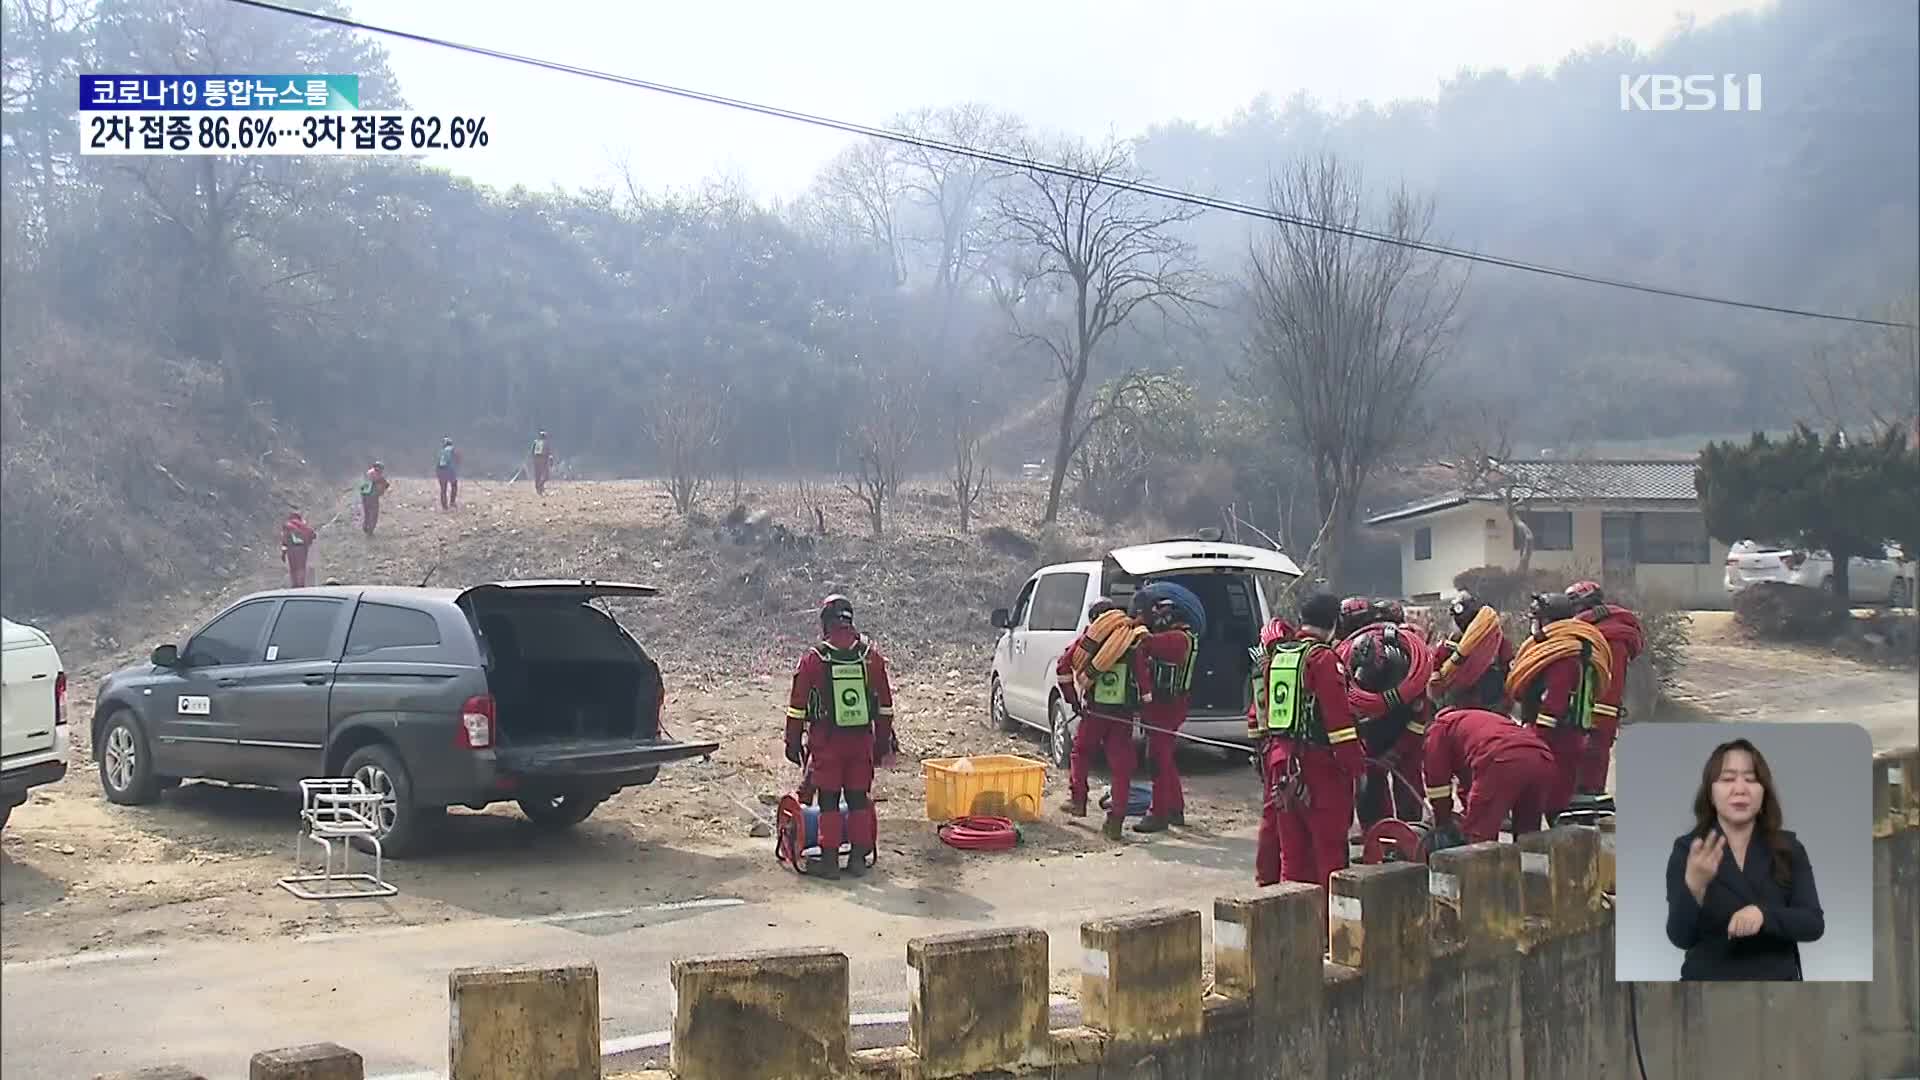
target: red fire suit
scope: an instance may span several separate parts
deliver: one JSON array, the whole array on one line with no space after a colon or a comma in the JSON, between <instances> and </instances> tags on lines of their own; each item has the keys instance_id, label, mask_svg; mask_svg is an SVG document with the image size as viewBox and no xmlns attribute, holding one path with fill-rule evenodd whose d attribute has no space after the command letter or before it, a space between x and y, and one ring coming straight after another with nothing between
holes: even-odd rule
<instances>
[{"instance_id":1,"label":"red fire suit","mask_svg":"<svg viewBox=\"0 0 1920 1080\"><path fill-rule=\"evenodd\" d=\"M1588 735L1577 778L1579 791L1591 794L1604 793L1611 761L1611 753L1621 721L1627 667L1643 651L1645 644L1644 632L1635 614L1627 609L1602 604L1580 613L1577 617L1594 624L1607 639L1612 657L1611 673L1607 683L1596 691L1592 727Z\"/></svg>"},{"instance_id":2,"label":"red fire suit","mask_svg":"<svg viewBox=\"0 0 1920 1080\"><path fill-rule=\"evenodd\" d=\"M1400 625L1395 628L1402 645L1410 651L1413 660L1407 678L1388 695L1377 694L1352 685L1346 690L1349 710L1361 732L1361 742L1370 757L1390 762L1389 767L1366 765L1363 777L1373 797L1356 806L1362 827L1368 827L1390 814L1403 820L1416 821L1422 819L1422 770L1423 742L1431 710L1425 696L1426 680L1432 669L1424 638L1414 626ZM1382 635L1388 623L1375 623L1353 634L1335 647L1341 661L1350 664L1351 648L1364 634ZM1391 739L1386 746L1376 744Z\"/></svg>"},{"instance_id":3,"label":"red fire suit","mask_svg":"<svg viewBox=\"0 0 1920 1080\"><path fill-rule=\"evenodd\" d=\"M1453 819L1453 778L1464 775L1473 777L1470 790L1463 785L1460 794L1464 807L1463 831L1469 843L1497 840L1507 813L1512 812L1515 835L1539 830L1548 792L1556 779L1552 752L1535 728L1520 725L1503 714L1475 708L1444 708L1428 728L1425 743L1426 795L1432 806L1436 826L1444 827Z\"/></svg>"},{"instance_id":4,"label":"red fire suit","mask_svg":"<svg viewBox=\"0 0 1920 1080\"><path fill-rule=\"evenodd\" d=\"M1504 687L1506 673L1510 670L1515 653L1514 647L1503 633L1484 639L1474 653L1463 656L1448 683L1429 685L1435 701L1442 701L1449 697L1462 705L1504 713L1509 708ZM1458 636L1436 646L1433 664L1436 674L1458 647Z\"/></svg>"},{"instance_id":5,"label":"red fire suit","mask_svg":"<svg viewBox=\"0 0 1920 1080\"><path fill-rule=\"evenodd\" d=\"M1136 762L1132 738L1133 719L1126 711L1082 700L1074 681L1071 659L1074 648L1070 646L1056 661L1056 680L1064 701L1080 713L1070 756L1069 799L1078 806L1085 806L1089 796L1089 772L1091 759L1096 749L1103 751L1113 791L1107 817L1123 821L1130 792L1131 778Z\"/></svg>"},{"instance_id":6,"label":"red fire suit","mask_svg":"<svg viewBox=\"0 0 1920 1080\"><path fill-rule=\"evenodd\" d=\"M379 515L381 498L389 491L390 485L382 469L376 467L367 469L360 486L362 505L362 524L364 533L370 537L374 534Z\"/></svg>"},{"instance_id":7,"label":"red fire suit","mask_svg":"<svg viewBox=\"0 0 1920 1080\"><path fill-rule=\"evenodd\" d=\"M288 567L291 588L304 588L306 583L307 566L310 548L318 536L316 531L299 512L290 514L283 524L281 532L281 548L284 561Z\"/></svg>"},{"instance_id":8,"label":"red fire suit","mask_svg":"<svg viewBox=\"0 0 1920 1080\"><path fill-rule=\"evenodd\" d=\"M436 474L441 509L447 510L457 506L458 492L458 471L460 463L460 451L451 447L443 447L436 461ZM438 464L443 460L446 464Z\"/></svg>"},{"instance_id":9,"label":"red fire suit","mask_svg":"<svg viewBox=\"0 0 1920 1080\"><path fill-rule=\"evenodd\" d=\"M870 799L875 764L892 751L894 740L894 711L888 666L880 650L851 628L839 627L800 658L793 680L786 716L786 738L791 745L805 733L808 777L815 790L819 814L820 851L828 858L838 851L843 832L856 853L872 851L877 837L877 822ZM834 691L827 653L843 656L863 655L871 721L868 725L844 726L836 723L832 705ZM837 809L844 791L848 808L844 817Z\"/></svg>"},{"instance_id":10,"label":"red fire suit","mask_svg":"<svg viewBox=\"0 0 1920 1080\"><path fill-rule=\"evenodd\" d=\"M1140 718L1147 731L1147 749L1154 771L1148 816L1163 819L1184 813L1184 795L1176 761L1177 732L1188 719L1190 692L1157 696L1154 687L1154 669L1159 666L1190 674L1190 665L1197 643L1191 630L1182 625L1147 635L1132 651L1129 658L1140 694Z\"/></svg>"},{"instance_id":11,"label":"red fire suit","mask_svg":"<svg viewBox=\"0 0 1920 1080\"><path fill-rule=\"evenodd\" d=\"M1585 734L1578 725L1578 718L1567 715L1584 672L1582 660L1576 655L1566 657L1549 665L1520 696L1522 723L1538 729L1554 758L1555 778L1543 808L1549 819L1564 811L1571 802L1575 789L1578 767L1585 750Z\"/></svg>"},{"instance_id":12,"label":"red fire suit","mask_svg":"<svg viewBox=\"0 0 1920 1080\"><path fill-rule=\"evenodd\" d=\"M1353 816L1353 785L1364 767L1364 755L1346 703L1346 669L1331 647L1314 648L1304 663L1303 685L1314 701L1326 743L1267 735L1262 745L1263 811L1256 853L1256 882L1263 887L1284 880L1313 883L1329 890L1331 874L1348 866L1348 835ZM1248 716L1250 727L1259 732L1266 726L1268 658L1257 664L1253 700ZM1308 792L1304 807L1281 792L1286 778L1296 769ZM1302 629L1295 639L1324 643L1320 637Z\"/></svg>"},{"instance_id":13,"label":"red fire suit","mask_svg":"<svg viewBox=\"0 0 1920 1080\"><path fill-rule=\"evenodd\" d=\"M531 464L533 481L538 494L543 494L549 479L553 452L551 439L543 436L535 439L531 448Z\"/></svg>"}]
</instances>

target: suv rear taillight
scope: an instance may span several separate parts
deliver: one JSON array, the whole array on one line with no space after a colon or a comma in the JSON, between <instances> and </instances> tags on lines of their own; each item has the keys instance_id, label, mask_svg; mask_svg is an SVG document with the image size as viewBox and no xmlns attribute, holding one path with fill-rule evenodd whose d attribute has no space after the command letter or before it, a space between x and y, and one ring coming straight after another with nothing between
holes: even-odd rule
<instances>
[{"instance_id":1,"label":"suv rear taillight","mask_svg":"<svg viewBox=\"0 0 1920 1080\"><path fill-rule=\"evenodd\" d=\"M67 721L67 701L68 679L66 672L62 671L57 674L54 686L54 721L56 725L65 725Z\"/></svg>"},{"instance_id":2,"label":"suv rear taillight","mask_svg":"<svg viewBox=\"0 0 1920 1080\"><path fill-rule=\"evenodd\" d=\"M496 709L494 699L489 695L479 695L467 699L462 708L461 723L457 745L466 749L476 750L490 748L494 743L496 720Z\"/></svg>"}]
</instances>

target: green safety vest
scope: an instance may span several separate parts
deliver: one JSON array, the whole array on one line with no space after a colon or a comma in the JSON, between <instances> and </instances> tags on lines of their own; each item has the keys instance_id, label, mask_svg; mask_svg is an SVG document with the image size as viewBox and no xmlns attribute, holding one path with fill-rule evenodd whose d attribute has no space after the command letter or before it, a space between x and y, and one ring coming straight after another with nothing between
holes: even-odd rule
<instances>
[{"instance_id":1,"label":"green safety vest","mask_svg":"<svg viewBox=\"0 0 1920 1080\"><path fill-rule=\"evenodd\" d=\"M359 486L359 491L362 496L367 496L375 493L375 482L369 477L363 477Z\"/></svg>"},{"instance_id":2,"label":"green safety vest","mask_svg":"<svg viewBox=\"0 0 1920 1080\"><path fill-rule=\"evenodd\" d=\"M1184 662L1176 665L1155 660L1150 664L1154 692L1157 697L1179 697L1189 693L1198 650L1198 640L1191 630L1182 630L1188 641L1187 655Z\"/></svg>"},{"instance_id":3,"label":"green safety vest","mask_svg":"<svg viewBox=\"0 0 1920 1080\"><path fill-rule=\"evenodd\" d=\"M867 652L864 642L851 653L841 653L823 644L816 647L817 654L827 668L829 701L814 715L830 717L837 728L855 728L869 726L873 721L874 713L865 663Z\"/></svg>"},{"instance_id":4,"label":"green safety vest","mask_svg":"<svg viewBox=\"0 0 1920 1080\"><path fill-rule=\"evenodd\" d=\"M1123 709L1132 706L1138 698L1132 675L1131 664L1125 657L1110 671L1096 673L1092 690L1093 704Z\"/></svg>"},{"instance_id":5,"label":"green safety vest","mask_svg":"<svg viewBox=\"0 0 1920 1080\"><path fill-rule=\"evenodd\" d=\"M453 447L445 446L438 451L437 466L441 468L451 468L454 463L455 451Z\"/></svg>"},{"instance_id":6,"label":"green safety vest","mask_svg":"<svg viewBox=\"0 0 1920 1080\"><path fill-rule=\"evenodd\" d=\"M1319 734L1318 704L1304 686L1305 663L1315 647L1325 647L1313 642L1289 642L1276 645L1271 655L1267 679L1267 704L1265 729L1271 734L1299 737L1315 736Z\"/></svg>"},{"instance_id":7,"label":"green safety vest","mask_svg":"<svg viewBox=\"0 0 1920 1080\"><path fill-rule=\"evenodd\" d=\"M1569 721L1582 730L1591 730L1597 688L1595 674L1590 661L1591 645L1583 642L1580 660L1582 673L1568 707Z\"/></svg>"},{"instance_id":8,"label":"green safety vest","mask_svg":"<svg viewBox=\"0 0 1920 1080\"><path fill-rule=\"evenodd\" d=\"M535 456L544 456L547 451L546 440L540 439L535 439L532 445L532 454Z\"/></svg>"}]
</instances>

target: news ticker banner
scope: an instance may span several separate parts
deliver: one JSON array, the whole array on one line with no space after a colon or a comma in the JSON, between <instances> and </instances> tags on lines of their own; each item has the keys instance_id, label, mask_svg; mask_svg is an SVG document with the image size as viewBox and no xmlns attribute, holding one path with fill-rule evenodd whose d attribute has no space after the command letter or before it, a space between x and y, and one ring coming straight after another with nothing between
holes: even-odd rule
<instances>
[{"instance_id":1,"label":"news ticker banner","mask_svg":"<svg viewBox=\"0 0 1920 1080\"><path fill-rule=\"evenodd\" d=\"M491 142L485 116L397 111L360 111L358 75L153 75L83 74L80 79L81 153L87 155L177 156L182 155L400 155L484 148Z\"/></svg>"}]
</instances>

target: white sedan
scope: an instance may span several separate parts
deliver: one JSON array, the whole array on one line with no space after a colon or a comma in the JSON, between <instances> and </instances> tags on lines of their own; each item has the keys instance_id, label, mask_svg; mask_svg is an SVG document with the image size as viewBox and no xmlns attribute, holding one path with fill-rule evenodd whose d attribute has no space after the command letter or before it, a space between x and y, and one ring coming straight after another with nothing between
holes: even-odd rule
<instances>
[{"instance_id":1,"label":"white sedan","mask_svg":"<svg viewBox=\"0 0 1920 1080\"><path fill-rule=\"evenodd\" d=\"M1743 540L1731 546L1726 560L1725 582L1730 595L1759 582L1775 582L1833 591L1834 584L1832 556L1823 551L1807 551ZM1895 546L1888 546L1880 557L1853 556L1849 561L1849 603L1885 603L1894 607L1912 607L1915 595L1916 564Z\"/></svg>"}]
</instances>

